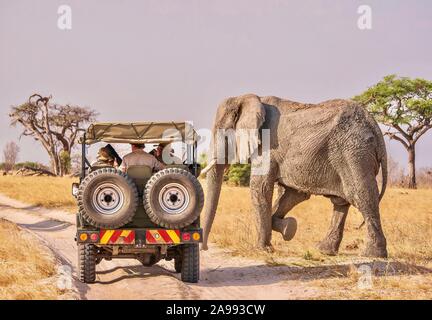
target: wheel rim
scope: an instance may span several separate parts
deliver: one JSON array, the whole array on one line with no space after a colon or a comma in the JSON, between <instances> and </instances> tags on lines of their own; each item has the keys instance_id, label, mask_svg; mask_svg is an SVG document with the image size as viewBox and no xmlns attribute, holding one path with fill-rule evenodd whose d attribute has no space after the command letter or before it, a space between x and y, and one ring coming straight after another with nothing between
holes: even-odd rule
<instances>
[{"instance_id":1,"label":"wheel rim","mask_svg":"<svg viewBox=\"0 0 432 320\"><path fill-rule=\"evenodd\" d=\"M113 184L109 183L105 183L98 186L93 194L93 203L97 211L101 213L106 215L110 215L114 214L120 210L124 203L124 195L121 189L117 186Z\"/></svg>"},{"instance_id":2,"label":"wheel rim","mask_svg":"<svg viewBox=\"0 0 432 320\"><path fill-rule=\"evenodd\" d=\"M162 188L159 194L159 203L164 211L170 214L179 214L183 212L188 206L190 201L190 197L188 192L186 188L180 184L176 183L170 183Z\"/></svg>"}]
</instances>

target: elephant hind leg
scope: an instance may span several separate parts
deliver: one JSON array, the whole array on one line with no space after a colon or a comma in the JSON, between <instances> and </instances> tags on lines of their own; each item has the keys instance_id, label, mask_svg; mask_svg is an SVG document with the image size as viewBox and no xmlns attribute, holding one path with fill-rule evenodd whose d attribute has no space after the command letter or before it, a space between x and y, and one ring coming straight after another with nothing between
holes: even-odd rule
<instances>
[{"instance_id":1,"label":"elephant hind leg","mask_svg":"<svg viewBox=\"0 0 432 320\"><path fill-rule=\"evenodd\" d=\"M368 239L364 253L365 256L372 257L377 257L386 258L388 255L386 247L386 239L383 232L380 219L378 189L375 181L375 188L363 188L361 195L363 196L359 202L358 200L357 209L362 213L367 229Z\"/></svg>"},{"instance_id":2,"label":"elephant hind leg","mask_svg":"<svg viewBox=\"0 0 432 320\"><path fill-rule=\"evenodd\" d=\"M342 241L345 222L350 205L348 202L341 198L335 197L330 197L333 204L333 215L331 221L330 227L325 238L318 244L318 248L321 253L328 255L336 255L338 252L341 241Z\"/></svg>"},{"instance_id":3,"label":"elephant hind leg","mask_svg":"<svg viewBox=\"0 0 432 320\"><path fill-rule=\"evenodd\" d=\"M279 185L278 190L279 195L273 208L272 221L272 228L273 230L281 233L285 241L291 240L294 236L296 232L297 228L297 223L294 217L290 217L284 219L285 215L294 207L298 204L310 198L310 195L302 192L297 191L297 190Z\"/></svg>"},{"instance_id":4,"label":"elephant hind leg","mask_svg":"<svg viewBox=\"0 0 432 320\"><path fill-rule=\"evenodd\" d=\"M345 178L347 189L345 193L350 203L358 209L363 216L367 230L367 241L366 248L364 252L364 256L377 257L387 257L386 240L381 225L379 207L379 192L376 180L374 175L370 170L370 165L367 163L359 166L354 162L350 169L350 176L346 176Z\"/></svg>"}]
</instances>

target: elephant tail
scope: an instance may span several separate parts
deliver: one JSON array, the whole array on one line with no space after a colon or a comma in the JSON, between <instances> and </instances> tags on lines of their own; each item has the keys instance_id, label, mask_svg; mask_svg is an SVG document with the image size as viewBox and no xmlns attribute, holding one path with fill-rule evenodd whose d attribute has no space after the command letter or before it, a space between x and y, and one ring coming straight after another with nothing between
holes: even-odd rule
<instances>
[{"instance_id":1,"label":"elephant tail","mask_svg":"<svg viewBox=\"0 0 432 320\"><path fill-rule=\"evenodd\" d=\"M380 202L383 197L386 189L388 177L387 160L387 155L385 151L384 154L380 161L382 178L382 185L379 197ZM385 143L384 145L384 151L385 149Z\"/></svg>"},{"instance_id":2,"label":"elephant tail","mask_svg":"<svg viewBox=\"0 0 432 320\"><path fill-rule=\"evenodd\" d=\"M385 193L387 185L388 175L387 158L387 154L386 147L383 134L378 124L373 117L367 110L363 108L364 111L368 120L369 124L374 132L378 142L376 154L377 154L377 160L381 168L382 180L381 190L379 196L379 200L380 202Z\"/></svg>"}]
</instances>

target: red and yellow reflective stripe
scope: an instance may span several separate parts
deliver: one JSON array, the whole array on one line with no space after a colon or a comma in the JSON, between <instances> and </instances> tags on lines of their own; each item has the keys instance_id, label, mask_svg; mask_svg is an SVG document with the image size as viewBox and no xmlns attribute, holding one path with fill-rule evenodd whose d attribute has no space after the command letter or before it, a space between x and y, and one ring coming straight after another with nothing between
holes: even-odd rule
<instances>
[{"instance_id":1,"label":"red and yellow reflective stripe","mask_svg":"<svg viewBox=\"0 0 432 320\"><path fill-rule=\"evenodd\" d=\"M100 233L100 243L103 244L107 244L109 241L111 237L115 231L116 230L101 230Z\"/></svg>"},{"instance_id":2,"label":"red and yellow reflective stripe","mask_svg":"<svg viewBox=\"0 0 432 320\"><path fill-rule=\"evenodd\" d=\"M100 233L100 244L133 244L135 239L135 232L132 230L101 230Z\"/></svg>"},{"instance_id":3,"label":"red and yellow reflective stripe","mask_svg":"<svg viewBox=\"0 0 432 320\"><path fill-rule=\"evenodd\" d=\"M166 230L166 231L170 237L173 241L173 243L179 243L181 242L180 235L180 231L178 230Z\"/></svg>"},{"instance_id":4,"label":"red and yellow reflective stripe","mask_svg":"<svg viewBox=\"0 0 432 320\"><path fill-rule=\"evenodd\" d=\"M146 233L146 242L150 244L175 244L180 243L180 232L181 231L177 230L176 230L154 229L156 230L147 230Z\"/></svg>"}]
</instances>

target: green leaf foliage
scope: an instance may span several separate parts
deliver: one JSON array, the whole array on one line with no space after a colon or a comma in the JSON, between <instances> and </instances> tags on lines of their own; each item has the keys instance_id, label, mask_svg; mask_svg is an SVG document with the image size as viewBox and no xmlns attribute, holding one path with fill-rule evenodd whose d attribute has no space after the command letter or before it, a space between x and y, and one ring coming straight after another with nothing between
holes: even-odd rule
<instances>
[{"instance_id":1,"label":"green leaf foliage","mask_svg":"<svg viewBox=\"0 0 432 320\"><path fill-rule=\"evenodd\" d=\"M227 172L225 174L224 179L228 184L236 186L249 186L250 181L251 165L249 164L232 164L229 168Z\"/></svg>"},{"instance_id":2,"label":"green leaf foliage","mask_svg":"<svg viewBox=\"0 0 432 320\"><path fill-rule=\"evenodd\" d=\"M389 75L375 85L369 88L364 93L352 98L367 108L379 122L392 127L401 126L406 126L408 135L414 133L417 126L428 125L431 123L432 113L432 82L424 79L417 78L413 79L405 77L398 77L395 75Z\"/></svg>"}]
</instances>

